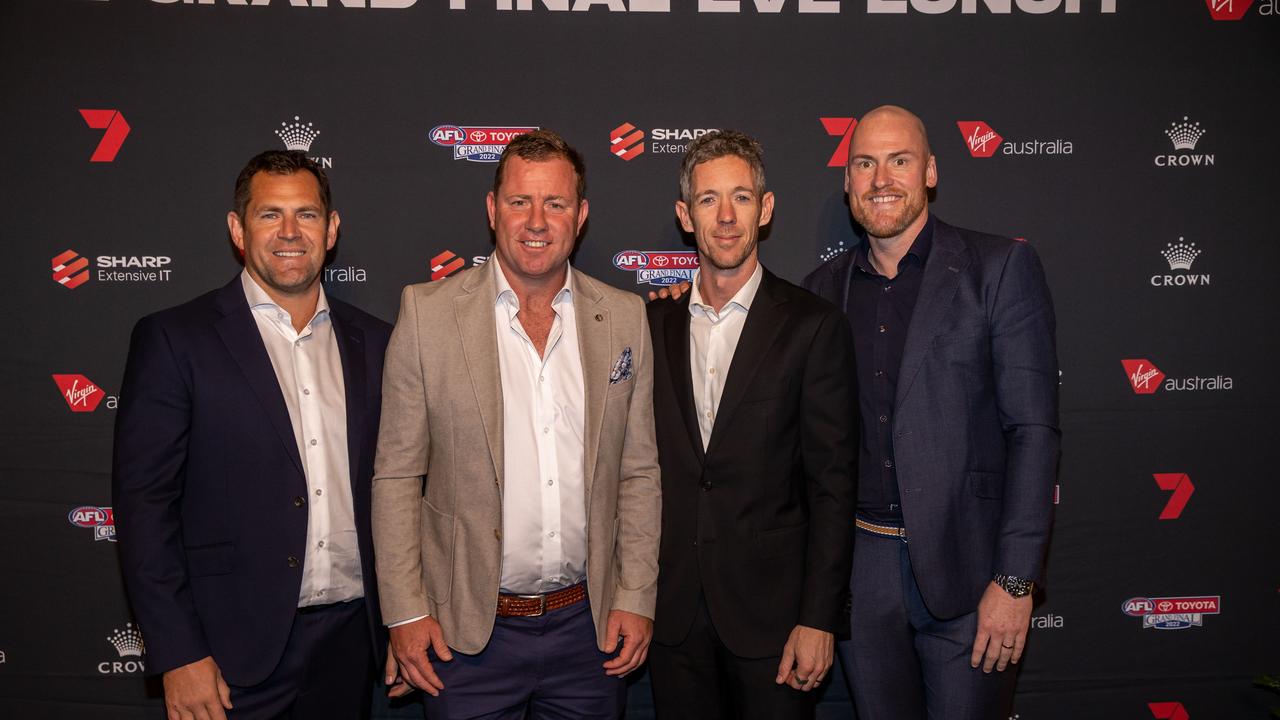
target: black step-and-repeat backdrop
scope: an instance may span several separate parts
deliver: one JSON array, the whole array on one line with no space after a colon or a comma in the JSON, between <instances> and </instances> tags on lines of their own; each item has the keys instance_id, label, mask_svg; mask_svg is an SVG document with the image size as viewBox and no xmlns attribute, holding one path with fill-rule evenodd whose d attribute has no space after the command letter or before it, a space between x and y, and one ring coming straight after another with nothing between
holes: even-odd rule
<instances>
[{"instance_id":1,"label":"black step-and-repeat backdrop","mask_svg":"<svg viewBox=\"0 0 1280 720\"><path fill-rule=\"evenodd\" d=\"M709 128L740 128L761 138L778 210L761 254L769 267L794 281L853 242L839 170L858 113L887 101L914 108L927 122L941 177L934 210L951 223L1023 238L1043 257L1058 313L1064 450L1047 590L1038 599L1016 704L1017 720L1093 718L1262 718L1280 698L1250 687L1255 674L1280 672L1280 523L1278 391L1280 234L1275 229L1280 1L1250 0L9 0L0 5L1 217L8 263L1 289L8 332L0 352L0 717L159 718L157 685L143 681L147 657L118 578L109 484L111 432L130 329L138 317L223 284L239 269L224 227L235 174L248 157L265 148L302 148L328 169L343 222L341 239L324 276L329 292L392 320L400 287L480 263L491 250L483 202L498 153L513 135L537 126L558 129L587 156L591 218L575 263L606 282L640 292L690 276L695 260L672 215L678 160L689 140ZM852 716L838 682L823 696L822 717ZM652 716L644 679L633 687L629 718ZM378 701L376 715L413 717L421 708Z\"/></svg>"}]
</instances>

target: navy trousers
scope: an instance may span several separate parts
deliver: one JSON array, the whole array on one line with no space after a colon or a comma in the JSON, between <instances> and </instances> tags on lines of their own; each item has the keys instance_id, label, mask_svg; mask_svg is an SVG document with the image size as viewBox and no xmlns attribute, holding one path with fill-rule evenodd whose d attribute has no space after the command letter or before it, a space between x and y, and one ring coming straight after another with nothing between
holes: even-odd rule
<instances>
[{"instance_id":1,"label":"navy trousers","mask_svg":"<svg viewBox=\"0 0 1280 720\"><path fill-rule=\"evenodd\" d=\"M924 605L910 562L907 542L859 530L855 544L851 589L851 639L837 644L841 665L860 720L1003 720L1008 717L1016 669L986 674L969 666L977 619L976 611L951 619L935 618Z\"/></svg>"},{"instance_id":2,"label":"navy trousers","mask_svg":"<svg viewBox=\"0 0 1280 720\"><path fill-rule=\"evenodd\" d=\"M274 720L278 718L340 718L358 720L369 716L374 675L372 646L364 603L362 599L296 615L281 661L264 682L251 686L230 686L233 709L227 713L230 720Z\"/></svg>"},{"instance_id":3,"label":"navy trousers","mask_svg":"<svg viewBox=\"0 0 1280 720\"><path fill-rule=\"evenodd\" d=\"M429 648L428 655L445 688L438 697L422 694L428 720L542 720L611 720L620 717L625 701L625 680L606 674L602 664L614 656L599 651L589 602L585 601L535 617L498 617L488 644L479 654L467 655L454 651L452 661L442 663Z\"/></svg>"}]
</instances>

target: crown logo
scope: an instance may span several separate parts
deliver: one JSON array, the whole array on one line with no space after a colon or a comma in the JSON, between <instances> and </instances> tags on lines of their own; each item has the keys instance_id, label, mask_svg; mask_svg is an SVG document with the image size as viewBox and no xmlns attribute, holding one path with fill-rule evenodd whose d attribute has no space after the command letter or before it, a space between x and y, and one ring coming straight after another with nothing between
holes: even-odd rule
<instances>
[{"instance_id":1,"label":"crown logo","mask_svg":"<svg viewBox=\"0 0 1280 720\"><path fill-rule=\"evenodd\" d=\"M145 651L142 633L130 623L126 623L125 630L116 629L106 638L115 648L120 657L142 657Z\"/></svg>"},{"instance_id":2,"label":"crown logo","mask_svg":"<svg viewBox=\"0 0 1280 720\"><path fill-rule=\"evenodd\" d=\"M833 247L829 246L819 256L821 262L826 262L844 253L848 250L844 245L844 240L837 242L837 246Z\"/></svg>"},{"instance_id":3,"label":"crown logo","mask_svg":"<svg viewBox=\"0 0 1280 720\"><path fill-rule=\"evenodd\" d=\"M311 144L321 132L313 128L313 123L300 121L300 117L295 115L293 123L281 122L281 128L274 132L284 143L287 150L309 152Z\"/></svg>"},{"instance_id":4,"label":"crown logo","mask_svg":"<svg viewBox=\"0 0 1280 720\"><path fill-rule=\"evenodd\" d=\"M1176 150L1194 150L1198 141L1206 131L1200 127L1198 122L1188 122L1188 118L1184 115L1182 123L1171 123L1171 127L1165 131Z\"/></svg>"},{"instance_id":5,"label":"crown logo","mask_svg":"<svg viewBox=\"0 0 1280 720\"><path fill-rule=\"evenodd\" d=\"M1168 243L1166 249L1160 252L1168 262L1170 270L1190 270L1193 263L1202 251L1196 248L1194 243L1186 244L1181 236L1177 244Z\"/></svg>"}]
</instances>

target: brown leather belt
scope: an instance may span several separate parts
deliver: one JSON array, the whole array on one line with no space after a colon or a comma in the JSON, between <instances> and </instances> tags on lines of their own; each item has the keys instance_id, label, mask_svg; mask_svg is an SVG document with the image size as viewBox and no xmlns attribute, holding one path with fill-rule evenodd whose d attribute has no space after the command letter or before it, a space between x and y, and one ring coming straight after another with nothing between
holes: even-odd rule
<instances>
[{"instance_id":1,"label":"brown leather belt","mask_svg":"<svg viewBox=\"0 0 1280 720\"><path fill-rule=\"evenodd\" d=\"M586 590L584 582L555 592L538 595L527 595L499 594L496 615L500 617L527 617L540 616L547 612L576 604L586 599Z\"/></svg>"},{"instance_id":2,"label":"brown leather belt","mask_svg":"<svg viewBox=\"0 0 1280 720\"><path fill-rule=\"evenodd\" d=\"M898 527L875 524L856 518L855 523L856 527L865 531L881 536L899 538L905 540L907 539L907 533L905 527Z\"/></svg>"}]
</instances>

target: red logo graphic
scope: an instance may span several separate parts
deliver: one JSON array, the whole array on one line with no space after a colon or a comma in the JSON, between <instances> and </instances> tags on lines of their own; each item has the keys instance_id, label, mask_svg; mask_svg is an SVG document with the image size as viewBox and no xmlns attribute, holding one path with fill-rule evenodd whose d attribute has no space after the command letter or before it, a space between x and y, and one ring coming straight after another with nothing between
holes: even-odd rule
<instances>
[{"instance_id":1,"label":"red logo graphic","mask_svg":"<svg viewBox=\"0 0 1280 720\"><path fill-rule=\"evenodd\" d=\"M87 528L93 528L95 541L107 540L115 543L116 537L113 511L111 507L88 506L79 506L68 513L68 522L76 527Z\"/></svg>"},{"instance_id":2,"label":"red logo graphic","mask_svg":"<svg viewBox=\"0 0 1280 720\"><path fill-rule=\"evenodd\" d=\"M1004 138L999 134L984 121L958 121L957 123L971 155L976 158L989 158L995 153Z\"/></svg>"},{"instance_id":3,"label":"red logo graphic","mask_svg":"<svg viewBox=\"0 0 1280 720\"><path fill-rule=\"evenodd\" d=\"M52 274L52 280L70 289L78 287L89 279L89 275L86 269L89 263L88 259L80 256L73 250L68 250L52 258L51 262Z\"/></svg>"},{"instance_id":4,"label":"red logo graphic","mask_svg":"<svg viewBox=\"0 0 1280 720\"><path fill-rule=\"evenodd\" d=\"M1207 8L1215 21L1233 21L1240 20L1249 9L1254 0L1205 0Z\"/></svg>"},{"instance_id":5,"label":"red logo graphic","mask_svg":"<svg viewBox=\"0 0 1280 720\"><path fill-rule=\"evenodd\" d=\"M115 158L131 129L121 113L113 109L100 110L96 109L80 109L79 111L88 126L94 129L102 129L106 131L90 159L91 162L112 162Z\"/></svg>"},{"instance_id":6,"label":"red logo graphic","mask_svg":"<svg viewBox=\"0 0 1280 720\"><path fill-rule=\"evenodd\" d=\"M1159 720L1190 720L1190 717L1180 702L1156 702L1147 704L1153 717Z\"/></svg>"},{"instance_id":7,"label":"red logo graphic","mask_svg":"<svg viewBox=\"0 0 1280 720\"><path fill-rule=\"evenodd\" d=\"M625 161L629 161L644 152L644 143L645 133L629 123L624 123L612 130L610 136L611 152Z\"/></svg>"},{"instance_id":8,"label":"red logo graphic","mask_svg":"<svg viewBox=\"0 0 1280 720\"><path fill-rule=\"evenodd\" d=\"M1165 376L1156 366L1146 359L1123 359L1122 364L1130 382L1133 390L1137 394L1152 394L1159 388Z\"/></svg>"},{"instance_id":9,"label":"red logo graphic","mask_svg":"<svg viewBox=\"0 0 1280 720\"><path fill-rule=\"evenodd\" d=\"M830 136L841 137L840 141L827 163L827 167L844 167L848 161L850 140L857 123L856 118L848 117L824 117L819 118L826 132Z\"/></svg>"},{"instance_id":10,"label":"red logo graphic","mask_svg":"<svg viewBox=\"0 0 1280 720\"><path fill-rule=\"evenodd\" d=\"M446 250L431 259L431 281L435 281L449 276L465 265L465 261L461 258L457 256L451 251Z\"/></svg>"},{"instance_id":11,"label":"red logo graphic","mask_svg":"<svg viewBox=\"0 0 1280 720\"><path fill-rule=\"evenodd\" d=\"M1159 520L1167 520L1179 518L1195 489L1188 475L1184 473L1157 473L1152 475L1160 489L1173 492L1159 516Z\"/></svg>"},{"instance_id":12,"label":"red logo graphic","mask_svg":"<svg viewBox=\"0 0 1280 720\"><path fill-rule=\"evenodd\" d=\"M79 374L52 374L53 378L69 407L74 412L94 412L105 396L104 391L84 376Z\"/></svg>"}]
</instances>

